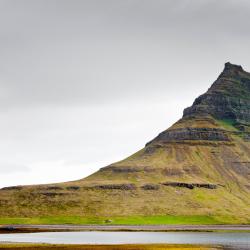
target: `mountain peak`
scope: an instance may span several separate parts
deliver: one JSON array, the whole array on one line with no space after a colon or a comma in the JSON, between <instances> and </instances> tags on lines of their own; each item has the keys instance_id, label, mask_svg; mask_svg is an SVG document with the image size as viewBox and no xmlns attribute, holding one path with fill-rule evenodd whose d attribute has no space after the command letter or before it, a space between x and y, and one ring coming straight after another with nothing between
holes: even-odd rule
<instances>
[{"instance_id":1,"label":"mountain peak","mask_svg":"<svg viewBox=\"0 0 250 250\"><path fill-rule=\"evenodd\" d=\"M196 98L192 106L185 109L183 117L194 116L199 116L210 115L216 119L221 120L229 120L233 123L250 124L250 74L244 70L241 66L232 64L227 62L223 71L217 79L208 90L206 93Z\"/></svg>"},{"instance_id":2,"label":"mountain peak","mask_svg":"<svg viewBox=\"0 0 250 250\"><path fill-rule=\"evenodd\" d=\"M231 64L230 62L226 62L228 63L225 63L225 66L224 71L229 71L227 70L234 71L244 71L241 65Z\"/></svg>"},{"instance_id":3,"label":"mountain peak","mask_svg":"<svg viewBox=\"0 0 250 250\"><path fill-rule=\"evenodd\" d=\"M231 64L230 62L226 62L228 63L225 63L225 65L224 69L220 75L219 74L219 78L228 77L236 77L240 74L245 72L242 67L241 65Z\"/></svg>"}]
</instances>

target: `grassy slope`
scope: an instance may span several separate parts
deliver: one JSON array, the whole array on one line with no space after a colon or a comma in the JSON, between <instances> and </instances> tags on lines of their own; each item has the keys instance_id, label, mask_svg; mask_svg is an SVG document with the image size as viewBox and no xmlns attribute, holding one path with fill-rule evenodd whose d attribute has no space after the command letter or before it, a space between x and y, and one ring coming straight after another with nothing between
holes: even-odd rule
<instances>
[{"instance_id":1,"label":"grassy slope","mask_svg":"<svg viewBox=\"0 0 250 250\"><path fill-rule=\"evenodd\" d=\"M228 143L212 142L198 142L172 143L151 149L145 148L128 158L111 166L119 169L132 168L134 172L116 171L105 169L94 174L85 179L73 182L50 185L30 186L19 189L0 191L0 223L4 224L13 223L43 223L47 224L54 223L67 223L82 224L103 223L107 218L115 224L210 224L233 223L250 223L250 202L250 196L247 187L250 178L245 174L247 166L241 165L242 173L231 164L235 162L250 162L250 143L244 141L240 136L232 136L232 141ZM203 127L220 128L233 131L237 130L227 121L218 121L194 118L196 120L180 120L171 128L190 127ZM213 189L196 188L191 190L186 188L170 187L161 184L167 181L173 181L193 183L205 183L220 184L219 188ZM117 184L125 183L132 183L136 186L136 190L103 190L95 187L96 185ZM159 190L145 190L140 187L146 184L158 185ZM72 186L77 188L73 191Z\"/></svg>"}]
</instances>

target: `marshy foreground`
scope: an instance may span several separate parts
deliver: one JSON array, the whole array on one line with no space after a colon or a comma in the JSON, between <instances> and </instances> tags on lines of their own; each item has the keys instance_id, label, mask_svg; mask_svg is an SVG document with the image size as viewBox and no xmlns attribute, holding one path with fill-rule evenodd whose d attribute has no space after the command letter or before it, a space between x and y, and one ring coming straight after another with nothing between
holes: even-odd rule
<instances>
[{"instance_id":1,"label":"marshy foreground","mask_svg":"<svg viewBox=\"0 0 250 250\"><path fill-rule=\"evenodd\" d=\"M46 249L61 250L96 250L103 250L107 249L112 250L163 250L167 249L174 250L225 250L242 249L240 248L234 248L218 246L205 246L183 245L179 245L157 244L151 244L143 245L139 244L119 245L67 245L33 244L0 244L0 249L4 249L8 250L12 249L33 250L33 249L40 250Z\"/></svg>"}]
</instances>

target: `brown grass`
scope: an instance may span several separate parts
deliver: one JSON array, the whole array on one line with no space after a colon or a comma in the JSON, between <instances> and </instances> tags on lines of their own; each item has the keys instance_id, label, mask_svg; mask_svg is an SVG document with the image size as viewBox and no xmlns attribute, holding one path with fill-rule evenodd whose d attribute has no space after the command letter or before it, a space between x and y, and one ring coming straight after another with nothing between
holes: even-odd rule
<instances>
[{"instance_id":1,"label":"brown grass","mask_svg":"<svg viewBox=\"0 0 250 250\"><path fill-rule=\"evenodd\" d=\"M152 244L146 245L137 245L133 244L129 245L66 245L34 244L0 244L0 249L4 249L8 250L12 249L33 250L53 249L54 250L106 250L104 249L112 250L163 250L167 249L174 250L214 250L223 249L219 247L199 246L185 245L181 245Z\"/></svg>"}]
</instances>

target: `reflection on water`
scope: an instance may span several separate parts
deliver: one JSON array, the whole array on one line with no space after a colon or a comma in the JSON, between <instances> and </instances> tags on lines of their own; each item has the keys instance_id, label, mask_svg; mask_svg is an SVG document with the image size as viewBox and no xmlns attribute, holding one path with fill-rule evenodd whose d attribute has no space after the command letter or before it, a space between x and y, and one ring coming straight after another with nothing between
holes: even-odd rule
<instances>
[{"instance_id":1,"label":"reflection on water","mask_svg":"<svg viewBox=\"0 0 250 250\"><path fill-rule=\"evenodd\" d=\"M250 233L226 233L184 232L48 232L46 233L34 233L12 234L0 234L0 241L17 242L49 243L60 244L114 244L153 243L188 244L213 244L237 246L244 246L244 249L250 249Z\"/></svg>"}]
</instances>

